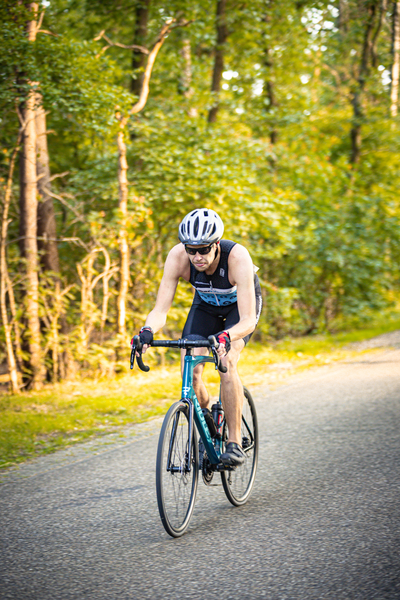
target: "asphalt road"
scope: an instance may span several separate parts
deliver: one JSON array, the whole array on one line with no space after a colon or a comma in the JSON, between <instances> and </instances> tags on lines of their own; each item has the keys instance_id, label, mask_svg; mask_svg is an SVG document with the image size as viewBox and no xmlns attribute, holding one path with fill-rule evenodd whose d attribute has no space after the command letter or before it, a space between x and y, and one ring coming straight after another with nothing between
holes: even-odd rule
<instances>
[{"instance_id":1,"label":"asphalt road","mask_svg":"<svg viewBox=\"0 0 400 600\"><path fill-rule=\"evenodd\" d=\"M0 598L23 600L201 599L343 600L400 599L400 497L400 348L368 354L351 363L321 368L297 377L275 391L262 388L255 390L261 437L260 460L255 488L247 505L236 509L229 504L221 487L206 488L200 481L198 499L189 532L175 541L164 532L158 515L155 495L154 470L159 420L141 429L136 437L109 440L109 445L89 446L42 458L6 475L0 488L1 515Z\"/></svg>"}]
</instances>

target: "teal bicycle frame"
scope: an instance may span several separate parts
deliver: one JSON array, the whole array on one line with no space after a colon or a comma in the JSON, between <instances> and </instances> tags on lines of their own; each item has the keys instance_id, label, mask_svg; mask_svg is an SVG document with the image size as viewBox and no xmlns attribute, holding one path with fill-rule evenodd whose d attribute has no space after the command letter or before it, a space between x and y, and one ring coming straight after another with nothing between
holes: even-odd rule
<instances>
[{"instance_id":1,"label":"teal bicycle frame","mask_svg":"<svg viewBox=\"0 0 400 600\"><path fill-rule=\"evenodd\" d=\"M184 358L184 366L182 380L182 392L181 401L187 403L189 410L189 439L192 439L193 429L193 420L195 424L202 440L209 459L211 464L218 465L220 461L221 445L219 438L215 438L215 445L211 437L210 432L204 417L199 403L193 388L193 370L199 364L209 362L215 363L214 357L206 356L193 356L192 349L187 349L187 353ZM191 446L187 463L189 472L191 467Z\"/></svg>"},{"instance_id":2,"label":"teal bicycle frame","mask_svg":"<svg viewBox=\"0 0 400 600\"><path fill-rule=\"evenodd\" d=\"M195 423L205 448L209 460L211 465L215 466L215 470L232 470L228 467L224 467L220 462L221 448L221 439L217 436L214 441L211 436L193 387L193 372L195 367L200 364L209 362L215 364L215 368L225 373L227 368L221 365L216 349L217 343L214 336L210 336L208 340L196 341L190 341L183 339L174 341L170 340L154 340L151 347L169 347L185 349L184 365L182 379L182 384L181 401L187 404L189 412L189 440L194 434L194 428L193 423ZM147 372L150 368L143 363L141 352L141 345L138 335L132 341L132 346L130 366L133 368L135 357L135 352L139 351L137 358L138 365L141 370ZM212 352L212 356L193 356L193 350L196 347L206 347L210 348ZM191 457L192 447L188 448L187 470L190 471L192 462Z\"/></svg>"}]
</instances>

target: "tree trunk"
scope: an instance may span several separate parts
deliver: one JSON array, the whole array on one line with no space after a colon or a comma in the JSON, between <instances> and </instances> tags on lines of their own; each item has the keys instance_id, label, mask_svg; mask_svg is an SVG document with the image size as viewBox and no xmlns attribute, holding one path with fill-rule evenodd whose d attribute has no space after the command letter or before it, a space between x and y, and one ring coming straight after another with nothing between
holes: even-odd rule
<instances>
[{"instance_id":1,"label":"tree trunk","mask_svg":"<svg viewBox=\"0 0 400 600\"><path fill-rule=\"evenodd\" d=\"M16 157L19 150L19 146L21 135L19 135L17 146L14 151L11 158L8 179L5 192L1 225L0 260L0 305L1 315L5 336L7 360L8 368L10 376L11 388L13 393L18 393L20 388L18 378L17 366L13 346L11 332L11 326L8 320L6 301L6 294L8 286L8 272L6 254L6 248L8 224L8 214L11 196L13 174Z\"/></svg>"},{"instance_id":2,"label":"tree trunk","mask_svg":"<svg viewBox=\"0 0 400 600\"><path fill-rule=\"evenodd\" d=\"M348 26L349 10L348 1L346 0L339 0L338 7L338 18L337 22L338 24L338 28L341 33L343 33L347 32Z\"/></svg>"},{"instance_id":3,"label":"tree trunk","mask_svg":"<svg viewBox=\"0 0 400 600\"><path fill-rule=\"evenodd\" d=\"M363 45L357 85L357 87L353 94L351 102L353 107L353 122L350 134L351 144L351 149L350 162L355 165L359 162L361 151L361 130L364 117L364 113L362 105L363 96L366 84L366 81L370 68L369 64L372 57L372 41L374 21L376 16L376 10L379 2L376 0L370 3L367 9L368 12L367 21L365 28Z\"/></svg>"},{"instance_id":4,"label":"tree trunk","mask_svg":"<svg viewBox=\"0 0 400 600\"><path fill-rule=\"evenodd\" d=\"M9 302L10 310L12 318L12 324L14 328L15 351L16 355L17 366L21 372L22 371L23 363L23 355L21 343L21 339L19 326L19 322L17 316L17 310L14 293L12 282L9 276L6 263L7 285L7 290Z\"/></svg>"},{"instance_id":5,"label":"tree trunk","mask_svg":"<svg viewBox=\"0 0 400 600\"><path fill-rule=\"evenodd\" d=\"M212 82L211 90L214 97L214 103L209 112L208 117L208 122L211 123L216 121L217 115L219 108L219 96L221 85L221 81L224 68L224 48L228 35L228 30L226 22L226 4L227 0L217 0L216 26L217 34L217 43L215 51L215 57Z\"/></svg>"},{"instance_id":6,"label":"tree trunk","mask_svg":"<svg viewBox=\"0 0 400 600\"><path fill-rule=\"evenodd\" d=\"M118 161L119 200L119 206L121 222L119 237L120 271L119 284L118 307L117 313L118 315L118 333L122 339L126 337L126 301L129 285L129 244L128 246L126 223L128 215L128 185L127 174L128 166L126 158L126 146L124 138L124 128L121 122L121 128L118 134L117 142L119 154Z\"/></svg>"},{"instance_id":7,"label":"tree trunk","mask_svg":"<svg viewBox=\"0 0 400 600\"><path fill-rule=\"evenodd\" d=\"M268 78L265 82L265 95L268 100L268 105L267 112L270 113L277 107L277 103L275 94L274 83L273 84L271 73L273 65L271 57L269 48L265 48L265 66L269 69L270 73ZM270 128L269 135L271 144L276 144L278 136L278 133L275 126L273 124Z\"/></svg>"},{"instance_id":8,"label":"tree trunk","mask_svg":"<svg viewBox=\"0 0 400 600\"><path fill-rule=\"evenodd\" d=\"M37 163L36 167L38 180L37 182L40 199L38 206L37 221L38 248L41 252L40 260L44 270L59 274L59 262L58 249L56 239L56 224L53 200L49 194L50 188L50 174L46 127L46 115L41 102L41 93L36 93L36 112L35 116L36 134Z\"/></svg>"},{"instance_id":9,"label":"tree trunk","mask_svg":"<svg viewBox=\"0 0 400 600\"><path fill-rule=\"evenodd\" d=\"M27 342L29 357L28 367L31 373L31 377L29 385L32 389L40 389L43 382L45 373L42 363L42 357L40 339L39 301L38 257L37 238L37 188L36 159L35 88L37 84L28 81L30 88L22 109L22 115L25 126L22 139L22 149L20 157L20 199L21 231L23 254L25 260L26 278L26 296ZM34 43L36 36L36 20L31 20L27 26L28 40ZM37 15L38 7L37 3L30 3L30 8L33 14Z\"/></svg>"},{"instance_id":10,"label":"tree trunk","mask_svg":"<svg viewBox=\"0 0 400 600\"><path fill-rule=\"evenodd\" d=\"M192 82L192 73L191 50L191 43L189 38L184 38L182 46L181 53L183 60L183 66L179 89L179 90L188 101L193 96L193 90L191 86ZM198 117L198 112L196 108L191 105L188 110L188 115L191 117Z\"/></svg>"},{"instance_id":11,"label":"tree trunk","mask_svg":"<svg viewBox=\"0 0 400 600\"><path fill-rule=\"evenodd\" d=\"M137 0L135 10L136 18L133 45L146 46L147 29L149 14L150 0ZM144 73L144 69L146 62L146 56L141 52L137 50L133 50L132 64L132 68L136 73L136 79L131 79L131 90L135 95L139 96L141 91Z\"/></svg>"},{"instance_id":12,"label":"tree trunk","mask_svg":"<svg viewBox=\"0 0 400 600\"><path fill-rule=\"evenodd\" d=\"M100 336L100 343L103 343L104 330L105 326L108 316L108 304L110 295L109 288L109 282L112 276L115 269L111 269L111 263L109 255L104 247L103 252L105 259L105 265L103 281L103 296L101 317Z\"/></svg>"},{"instance_id":13,"label":"tree trunk","mask_svg":"<svg viewBox=\"0 0 400 600\"><path fill-rule=\"evenodd\" d=\"M372 66L376 68L378 66L378 62L377 45L379 36L383 26L385 17L387 10L387 0L381 0L379 14L378 23L372 38L370 51L371 55L371 60Z\"/></svg>"},{"instance_id":14,"label":"tree trunk","mask_svg":"<svg viewBox=\"0 0 400 600\"><path fill-rule=\"evenodd\" d=\"M268 101L268 105L266 109L267 113L271 113L278 105L275 93L275 88L273 80L273 62L269 45L268 25L271 21L271 12L273 4L273 0L268 3L268 11L264 16L262 20L267 25L263 35L264 55L264 63L268 74L264 83L264 96ZM271 144L276 144L278 137L278 133L276 129L275 123L270 123L270 128L269 135Z\"/></svg>"},{"instance_id":15,"label":"tree trunk","mask_svg":"<svg viewBox=\"0 0 400 600\"><path fill-rule=\"evenodd\" d=\"M181 79L180 86L181 92L186 99L190 98L192 94L193 90L191 89L192 75L191 52L191 48L190 39L184 38L182 45L181 53L183 60L183 66Z\"/></svg>"},{"instance_id":16,"label":"tree trunk","mask_svg":"<svg viewBox=\"0 0 400 600\"><path fill-rule=\"evenodd\" d=\"M393 4L392 31L392 58L391 75L390 98L390 112L392 117L396 117L398 110L398 97L399 77L400 55L400 1L396 0Z\"/></svg>"}]
</instances>

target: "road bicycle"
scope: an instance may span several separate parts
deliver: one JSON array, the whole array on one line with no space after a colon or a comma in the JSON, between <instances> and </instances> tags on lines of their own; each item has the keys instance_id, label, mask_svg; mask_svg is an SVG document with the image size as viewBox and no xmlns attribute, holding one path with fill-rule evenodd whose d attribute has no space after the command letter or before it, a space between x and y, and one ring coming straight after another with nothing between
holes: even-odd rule
<instances>
[{"instance_id":1,"label":"road bicycle","mask_svg":"<svg viewBox=\"0 0 400 600\"><path fill-rule=\"evenodd\" d=\"M218 343L213 335L206 340L154 340L151 347L160 347L186 349L183 370L181 399L170 407L164 419L159 438L156 466L156 485L158 508L163 525L168 534L174 537L180 537L188 528L195 504L199 473L201 470L204 483L210 486L215 473L220 473L224 491L229 501L235 506L241 506L248 500L254 483L257 467L259 443L257 417L254 402L248 390L244 387L244 401L241 427L242 445L246 458L240 467L226 467L219 461L229 435L220 398L212 407L215 427L208 425L193 388L193 371L197 364L211 362L222 372L226 372L226 367L221 365L217 351ZM137 350L137 362L140 369L145 372L149 371L149 367L143 363L139 335L132 339L131 366L132 370ZM195 347L210 348L212 356L194 356L193 351ZM205 452L199 457L199 435Z\"/></svg>"}]
</instances>

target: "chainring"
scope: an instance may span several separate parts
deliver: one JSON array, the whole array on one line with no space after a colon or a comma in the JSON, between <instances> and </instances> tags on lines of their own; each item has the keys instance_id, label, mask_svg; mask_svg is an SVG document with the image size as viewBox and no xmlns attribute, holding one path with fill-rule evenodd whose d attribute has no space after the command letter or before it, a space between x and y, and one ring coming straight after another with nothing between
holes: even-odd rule
<instances>
[{"instance_id":1,"label":"chainring","mask_svg":"<svg viewBox=\"0 0 400 600\"><path fill-rule=\"evenodd\" d=\"M205 451L203 456L202 467L202 474L203 480L206 485L210 485L214 475L214 471L212 469L211 464L207 455L206 451Z\"/></svg>"}]
</instances>

